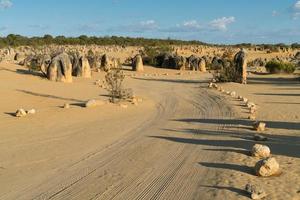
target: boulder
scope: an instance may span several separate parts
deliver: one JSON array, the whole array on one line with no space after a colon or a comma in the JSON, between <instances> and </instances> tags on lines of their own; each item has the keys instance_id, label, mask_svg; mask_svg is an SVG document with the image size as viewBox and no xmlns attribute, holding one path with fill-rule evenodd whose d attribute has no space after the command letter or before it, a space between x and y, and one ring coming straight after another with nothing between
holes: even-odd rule
<instances>
[{"instance_id":1,"label":"boulder","mask_svg":"<svg viewBox=\"0 0 300 200\"><path fill-rule=\"evenodd\" d=\"M245 187L246 192L250 195L251 199L256 200L262 199L266 197L267 195L263 188L257 185L247 184Z\"/></svg>"},{"instance_id":2,"label":"boulder","mask_svg":"<svg viewBox=\"0 0 300 200\"><path fill-rule=\"evenodd\" d=\"M279 164L276 160L276 159L272 157L270 158L263 159L257 162L255 166L255 172L257 176L266 177L268 177L278 175L280 174L280 168Z\"/></svg>"},{"instance_id":3,"label":"boulder","mask_svg":"<svg viewBox=\"0 0 300 200\"><path fill-rule=\"evenodd\" d=\"M255 144L252 149L252 156L262 158L266 158L270 157L271 152L269 147L268 146L259 144Z\"/></svg>"},{"instance_id":4,"label":"boulder","mask_svg":"<svg viewBox=\"0 0 300 200\"><path fill-rule=\"evenodd\" d=\"M61 53L53 58L50 65L47 70L47 76L49 80L53 81L64 82L68 82L68 83L72 82L72 64L69 55L65 53Z\"/></svg>"},{"instance_id":5,"label":"boulder","mask_svg":"<svg viewBox=\"0 0 300 200\"><path fill-rule=\"evenodd\" d=\"M15 114L16 117L25 117L27 114L27 112L23 109L18 109Z\"/></svg>"},{"instance_id":6,"label":"boulder","mask_svg":"<svg viewBox=\"0 0 300 200\"><path fill-rule=\"evenodd\" d=\"M133 62L133 66L132 66L134 71L141 72L145 71L144 70L143 62L142 57L141 55L137 55L134 59Z\"/></svg>"}]
</instances>

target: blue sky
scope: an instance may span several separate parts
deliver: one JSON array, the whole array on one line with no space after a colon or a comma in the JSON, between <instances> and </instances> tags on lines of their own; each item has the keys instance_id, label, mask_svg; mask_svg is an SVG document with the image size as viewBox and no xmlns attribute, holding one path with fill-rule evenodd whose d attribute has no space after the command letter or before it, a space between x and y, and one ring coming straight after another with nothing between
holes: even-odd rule
<instances>
[{"instance_id":1,"label":"blue sky","mask_svg":"<svg viewBox=\"0 0 300 200\"><path fill-rule=\"evenodd\" d=\"M205 0L207 1L196 0L101 0L0 0L0 35L4 36L10 33L19 34L29 36L41 36L45 34L73 36L85 35L106 36L116 35L121 36L125 36L159 38L170 38L189 40L199 40L212 43L240 43L244 42L259 43L291 43L296 42L300 43L300 0Z\"/></svg>"}]
</instances>

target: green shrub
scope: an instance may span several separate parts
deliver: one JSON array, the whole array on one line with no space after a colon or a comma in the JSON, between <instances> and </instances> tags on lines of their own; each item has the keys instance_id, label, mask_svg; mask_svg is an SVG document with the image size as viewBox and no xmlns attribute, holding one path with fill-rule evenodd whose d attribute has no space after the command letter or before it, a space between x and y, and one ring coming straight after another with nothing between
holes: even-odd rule
<instances>
[{"instance_id":1,"label":"green shrub","mask_svg":"<svg viewBox=\"0 0 300 200\"><path fill-rule=\"evenodd\" d=\"M296 66L294 64L290 63L281 62L275 61L269 61L266 65L265 67L268 72L271 73L292 73L296 70Z\"/></svg>"},{"instance_id":2,"label":"green shrub","mask_svg":"<svg viewBox=\"0 0 300 200\"><path fill-rule=\"evenodd\" d=\"M154 66L158 66L159 64L158 60L157 59L158 56L171 53L172 52L172 48L170 46L166 46L163 45L159 46L147 46L144 48L143 57L144 64Z\"/></svg>"}]
</instances>

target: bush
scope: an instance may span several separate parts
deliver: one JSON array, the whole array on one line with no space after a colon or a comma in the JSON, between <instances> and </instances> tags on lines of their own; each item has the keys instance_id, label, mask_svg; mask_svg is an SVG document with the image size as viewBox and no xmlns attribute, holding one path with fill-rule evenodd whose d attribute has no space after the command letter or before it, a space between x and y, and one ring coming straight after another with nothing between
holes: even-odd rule
<instances>
[{"instance_id":1,"label":"bush","mask_svg":"<svg viewBox=\"0 0 300 200\"><path fill-rule=\"evenodd\" d=\"M144 64L154 66L159 66L160 64L159 58L161 55L168 54L172 52L172 50L170 46L160 46L156 47L152 46L146 46L144 49L143 56L142 54L143 58Z\"/></svg>"},{"instance_id":2,"label":"bush","mask_svg":"<svg viewBox=\"0 0 300 200\"><path fill-rule=\"evenodd\" d=\"M123 83L125 76L123 72L122 72L120 68L115 68L117 69L113 69L107 72L105 77L106 85L106 90L109 92L110 100L113 103L119 102L119 101L127 99L132 98L133 94L132 95L132 90L123 88Z\"/></svg>"},{"instance_id":3,"label":"bush","mask_svg":"<svg viewBox=\"0 0 300 200\"><path fill-rule=\"evenodd\" d=\"M217 82L239 82L240 80L240 76L238 71L235 66L235 63L232 61L223 59L222 62L223 67L219 70L217 70L213 73L214 79L216 79Z\"/></svg>"},{"instance_id":4,"label":"bush","mask_svg":"<svg viewBox=\"0 0 300 200\"><path fill-rule=\"evenodd\" d=\"M296 66L294 64L290 63L281 62L275 61L269 61L266 65L265 67L268 72L271 73L292 73L296 70Z\"/></svg>"}]
</instances>

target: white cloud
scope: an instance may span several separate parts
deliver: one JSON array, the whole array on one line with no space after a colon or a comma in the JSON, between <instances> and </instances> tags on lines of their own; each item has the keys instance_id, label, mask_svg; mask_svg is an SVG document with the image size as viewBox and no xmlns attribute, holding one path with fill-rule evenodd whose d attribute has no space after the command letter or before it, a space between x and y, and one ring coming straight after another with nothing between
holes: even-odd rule
<instances>
[{"instance_id":1,"label":"white cloud","mask_svg":"<svg viewBox=\"0 0 300 200\"><path fill-rule=\"evenodd\" d=\"M228 27L228 25L229 25L235 22L235 17L223 17L221 18L220 18L213 20L209 23L209 26L213 29L221 31L226 31Z\"/></svg>"},{"instance_id":2,"label":"white cloud","mask_svg":"<svg viewBox=\"0 0 300 200\"><path fill-rule=\"evenodd\" d=\"M139 29L140 28L144 30L154 30L158 28L158 23L157 25L156 21L152 20L149 20L145 21L141 21L139 25L140 25Z\"/></svg>"},{"instance_id":3,"label":"white cloud","mask_svg":"<svg viewBox=\"0 0 300 200\"><path fill-rule=\"evenodd\" d=\"M156 31L160 28L159 27L155 20L145 20L147 21L142 21L138 23L133 24L123 25L118 26L109 28L108 31L117 32L134 32L138 33L147 32Z\"/></svg>"},{"instance_id":4,"label":"white cloud","mask_svg":"<svg viewBox=\"0 0 300 200\"><path fill-rule=\"evenodd\" d=\"M11 0L0 0L0 8L2 9L6 9L12 7L13 4Z\"/></svg>"},{"instance_id":5,"label":"white cloud","mask_svg":"<svg viewBox=\"0 0 300 200\"><path fill-rule=\"evenodd\" d=\"M185 21L182 23L172 27L166 28L161 31L165 32L197 32L201 31L202 27L202 25L196 20L188 20L190 21Z\"/></svg>"},{"instance_id":6,"label":"white cloud","mask_svg":"<svg viewBox=\"0 0 300 200\"><path fill-rule=\"evenodd\" d=\"M201 29L201 27L200 23L195 20L190 20L192 21L185 21L182 25L183 27L193 29Z\"/></svg>"},{"instance_id":7,"label":"white cloud","mask_svg":"<svg viewBox=\"0 0 300 200\"><path fill-rule=\"evenodd\" d=\"M292 11L293 19L298 19L300 16L300 0L298 0L292 7Z\"/></svg>"}]
</instances>

